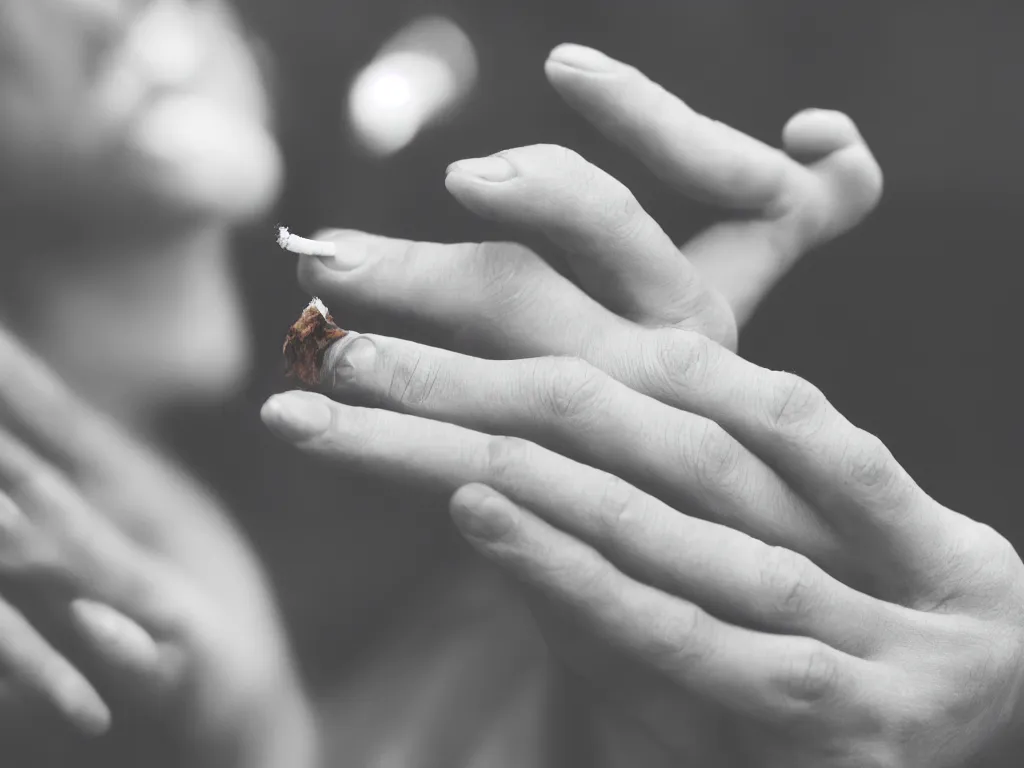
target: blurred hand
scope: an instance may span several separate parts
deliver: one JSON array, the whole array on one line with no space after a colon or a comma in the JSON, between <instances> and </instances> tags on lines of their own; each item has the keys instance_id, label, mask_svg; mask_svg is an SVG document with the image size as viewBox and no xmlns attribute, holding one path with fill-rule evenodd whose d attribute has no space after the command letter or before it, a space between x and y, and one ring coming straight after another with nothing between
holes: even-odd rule
<instances>
[{"instance_id":1,"label":"blurred hand","mask_svg":"<svg viewBox=\"0 0 1024 768\"><path fill-rule=\"evenodd\" d=\"M169 463L81 403L9 335L0 335L0 521L0 665L5 679L0 715L9 739L21 724L38 723L40 702L91 736L106 731L113 711L114 730L106 740L72 746L80 756L92 750L141 749L133 764L204 766L300 766L307 763L312 744L303 700L263 578L242 540L212 499ZM49 750L65 730L53 720L40 747Z\"/></svg>"},{"instance_id":2,"label":"blurred hand","mask_svg":"<svg viewBox=\"0 0 1024 768\"><path fill-rule=\"evenodd\" d=\"M419 340L490 357L514 358L542 354L576 354L606 369L614 368L620 352L645 328L669 326L697 331L733 349L738 330L774 284L810 249L849 230L875 206L881 193L881 172L852 122L842 114L817 110L799 113L784 129L785 153L697 113L634 69L577 45L557 47L546 65L549 79L569 103L683 194L720 205L726 212L722 221L678 249L622 184L566 148L542 145L504 151L492 157L458 162L449 167L446 183L450 192L474 212L545 235L561 250L552 260L567 262L571 280L531 250L509 243L438 245L395 240L349 232L324 233L337 243L337 259L301 258L299 283L334 307L335 318L353 327L396 335L409 330Z\"/></svg>"},{"instance_id":3,"label":"blurred hand","mask_svg":"<svg viewBox=\"0 0 1024 768\"><path fill-rule=\"evenodd\" d=\"M335 395L374 403L378 408L345 406L317 393L292 392L270 398L262 413L268 426L299 449L341 465L450 493L454 522L474 548L521 584L552 647L622 714L640 724L666 754L665 764L764 766L967 766L1020 732L1024 699L1024 566L1011 545L994 531L937 503L918 487L877 439L848 423L807 381L756 367L700 336L677 330L674 347L638 350L653 381L674 382L678 408L642 395L585 363L563 360L488 361L381 336L358 336L338 342L329 373Z\"/></svg>"}]
</instances>

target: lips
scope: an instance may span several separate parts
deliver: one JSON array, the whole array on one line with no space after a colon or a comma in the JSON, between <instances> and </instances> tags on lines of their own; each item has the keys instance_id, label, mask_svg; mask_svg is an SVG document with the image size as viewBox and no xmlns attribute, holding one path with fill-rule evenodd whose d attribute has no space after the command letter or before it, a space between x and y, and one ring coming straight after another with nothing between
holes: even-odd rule
<instances>
[{"instance_id":1,"label":"lips","mask_svg":"<svg viewBox=\"0 0 1024 768\"><path fill-rule=\"evenodd\" d=\"M246 112L231 91L231 83L223 88L218 67L232 66L225 58L234 50L240 58L247 53L226 37L234 33L224 18L206 10L208 4L187 3L180 0L154 0L138 16L106 60L94 93L94 106L107 125L106 135L119 138L133 185L144 187L174 207L238 219L257 215L274 201L282 174L280 155L275 142L258 115Z\"/></svg>"}]
</instances>

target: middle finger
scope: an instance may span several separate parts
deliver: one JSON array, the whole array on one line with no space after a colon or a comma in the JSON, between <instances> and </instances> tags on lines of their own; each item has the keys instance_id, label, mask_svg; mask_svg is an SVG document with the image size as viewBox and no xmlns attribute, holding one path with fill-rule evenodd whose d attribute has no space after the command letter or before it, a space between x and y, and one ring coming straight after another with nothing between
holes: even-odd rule
<instances>
[{"instance_id":1,"label":"middle finger","mask_svg":"<svg viewBox=\"0 0 1024 768\"><path fill-rule=\"evenodd\" d=\"M712 519L770 542L822 557L834 557L828 530L821 525L819 517L767 466L715 423L638 393L582 361L568 358L490 361L384 336L353 334L327 351L321 379L332 395L414 415L457 424L486 433L516 436L531 440L633 482L667 502L699 516Z\"/></svg>"}]
</instances>

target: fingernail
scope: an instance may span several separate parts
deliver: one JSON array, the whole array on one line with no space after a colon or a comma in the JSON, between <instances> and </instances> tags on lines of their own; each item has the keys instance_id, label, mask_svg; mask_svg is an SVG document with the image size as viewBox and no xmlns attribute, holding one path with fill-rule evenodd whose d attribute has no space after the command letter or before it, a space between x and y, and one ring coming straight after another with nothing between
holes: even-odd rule
<instances>
[{"instance_id":1,"label":"fingernail","mask_svg":"<svg viewBox=\"0 0 1024 768\"><path fill-rule=\"evenodd\" d=\"M620 63L596 50L585 46L574 44L563 44L556 47L549 55L549 60L576 69L587 72L604 73L614 71L623 67Z\"/></svg>"},{"instance_id":2,"label":"fingernail","mask_svg":"<svg viewBox=\"0 0 1024 768\"><path fill-rule=\"evenodd\" d=\"M71 611L80 630L99 652L123 665L138 669L151 670L155 668L159 660L159 650L154 640L143 628L123 614L107 605L90 600L79 599L72 602Z\"/></svg>"},{"instance_id":3,"label":"fingernail","mask_svg":"<svg viewBox=\"0 0 1024 768\"><path fill-rule=\"evenodd\" d=\"M451 499L451 512L453 520L462 533L472 538L483 540L493 540L502 538L514 528L516 510L510 501L486 486L474 484L461 487Z\"/></svg>"},{"instance_id":4,"label":"fingernail","mask_svg":"<svg viewBox=\"0 0 1024 768\"><path fill-rule=\"evenodd\" d=\"M360 373L372 369L377 355L377 349L375 343L367 337L357 334L350 334L352 338L350 342L348 337L332 345L328 350L324 363L323 370L328 372L325 383L332 389L338 388L354 381Z\"/></svg>"},{"instance_id":5,"label":"fingernail","mask_svg":"<svg viewBox=\"0 0 1024 768\"><path fill-rule=\"evenodd\" d=\"M448 167L446 174L459 173L475 177L488 182L503 182L515 178L517 174L516 170L506 159L496 156L481 158L474 158L457 161Z\"/></svg>"},{"instance_id":6,"label":"fingernail","mask_svg":"<svg viewBox=\"0 0 1024 768\"><path fill-rule=\"evenodd\" d=\"M265 424L280 437L293 442L306 441L324 433L330 425L332 417L331 411L321 397L312 393L292 392L274 396L265 403L261 412L261 416Z\"/></svg>"},{"instance_id":7,"label":"fingernail","mask_svg":"<svg viewBox=\"0 0 1024 768\"><path fill-rule=\"evenodd\" d=\"M328 268L339 271L345 271L354 269L365 262L369 254L369 244L366 238L357 232L346 230L325 230L314 235L314 240L324 240L334 242L336 249L334 256L316 256L318 260Z\"/></svg>"}]
</instances>

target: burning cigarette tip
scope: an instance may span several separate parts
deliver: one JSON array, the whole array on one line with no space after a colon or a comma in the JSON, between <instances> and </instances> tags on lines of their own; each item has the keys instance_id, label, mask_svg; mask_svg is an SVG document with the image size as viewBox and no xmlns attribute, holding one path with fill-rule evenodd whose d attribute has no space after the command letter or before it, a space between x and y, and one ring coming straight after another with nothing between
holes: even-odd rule
<instances>
[{"instance_id":1,"label":"burning cigarette tip","mask_svg":"<svg viewBox=\"0 0 1024 768\"><path fill-rule=\"evenodd\" d=\"M329 317L329 312L326 306L319 297L314 297L309 304L307 308L315 308L325 319Z\"/></svg>"},{"instance_id":2,"label":"burning cigarette tip","mask_svg":"<svg viewBox=\"0 0 1024 768\"><path fill-rule=\"evenodd\" d=\"M287 228L283 226L279 228L277 241L280 247L288 251L301 255L332 257L336 256L336 248L334 242L314 240L300 237L291 233Z\"/></svg>"}]
</instances>

